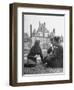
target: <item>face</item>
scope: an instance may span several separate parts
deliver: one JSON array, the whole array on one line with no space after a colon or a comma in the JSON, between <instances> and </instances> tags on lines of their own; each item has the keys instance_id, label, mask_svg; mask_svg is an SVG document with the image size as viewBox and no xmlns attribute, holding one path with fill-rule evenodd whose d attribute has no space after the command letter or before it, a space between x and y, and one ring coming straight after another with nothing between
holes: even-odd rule
<instances>
[{"instance_id":1,"label":"face","mask_svg":"<svg viewBox=\"0 0 74 90\"><path fill-rule=\"evenodd\" d=\"M57 46L61 43L58 43L54 41L53 44L53 46Z\"/></svg>"}]
</instances>

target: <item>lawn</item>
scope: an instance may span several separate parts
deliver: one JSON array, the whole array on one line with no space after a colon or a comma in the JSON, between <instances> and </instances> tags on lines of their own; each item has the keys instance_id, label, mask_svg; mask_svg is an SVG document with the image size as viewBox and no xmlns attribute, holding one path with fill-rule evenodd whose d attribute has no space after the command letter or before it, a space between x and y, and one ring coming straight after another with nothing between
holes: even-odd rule
<instances>
[{"instance_id":1,"label":"lawn","mask_svg":"<svg viewBox=\"0 0 74 90\"><path fill-rule=\"evenodd\" d=\"M35 65L37 66L31 67L24 67L24 74L43 74L46 73L44 74L49 73L58 73L63 72L63 68L55 68L47 67L41 63L39 64Z\"/></svg>"}]
</instances>

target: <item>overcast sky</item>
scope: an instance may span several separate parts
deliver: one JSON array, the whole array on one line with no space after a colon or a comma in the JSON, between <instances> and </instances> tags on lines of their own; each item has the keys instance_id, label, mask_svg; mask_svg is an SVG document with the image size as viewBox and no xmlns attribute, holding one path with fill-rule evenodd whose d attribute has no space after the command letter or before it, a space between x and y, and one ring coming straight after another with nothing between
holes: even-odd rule
<instances>
[{"instance_id":1,"label":"overcast sky","mask_svg":"<svg viewBox=\"0 0 74 90\"><path fill-rule=\"evenodd\" d=\"M56 34L57 35L63 35L64 37L64 16L52 16L48 15L50 16L44 15L24 15L24 32L28 33L29 35L30 33L30 24L32 24L32 28L34 31L34 27L37 31L39 25L39 21L42 23L46 22L44 23L46 23L46 27L49 31L50 33L53 29L54 28L55 28Z\"/></svg>"}]
</instances>

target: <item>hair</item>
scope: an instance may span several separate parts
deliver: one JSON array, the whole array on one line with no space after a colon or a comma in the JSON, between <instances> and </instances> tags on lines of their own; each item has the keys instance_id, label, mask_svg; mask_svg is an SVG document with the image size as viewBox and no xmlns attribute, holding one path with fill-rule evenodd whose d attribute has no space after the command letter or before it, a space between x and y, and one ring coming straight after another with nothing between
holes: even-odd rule
<instances>
[{"instance_id":1,"label":"hair","mask_svg":"<svg viewBox=\"0 0 74 90\"><path fill-rule=\"evenodd\" d=\"M39 39L38 41L37 39L34 44L34 47L38 47L40 43Z\"/></svg>"},{"instance_id":2,"label":"hair","mask_svg":"<svg viewBox=\"0 0 74 90\"><path fill-rule=\"evenodd\" d=\"M59 44L60 40L60 37L58 36L56 36L50 39L50 40L53 45L54 41L55 43Z\"/></svg>"}]
</instances>

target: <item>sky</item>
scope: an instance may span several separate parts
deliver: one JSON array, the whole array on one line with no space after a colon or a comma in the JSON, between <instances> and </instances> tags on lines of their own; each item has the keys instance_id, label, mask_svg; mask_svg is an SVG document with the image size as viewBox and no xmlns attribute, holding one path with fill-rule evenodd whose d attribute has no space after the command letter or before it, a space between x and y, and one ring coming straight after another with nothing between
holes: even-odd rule
<instances>
[{"instance_id":1,"label":"sky","mask_svg":"<svg viewBox=\"0 0 74 90\"><path fill-rule=\"evenodd\" d=\"M32 24L32 30L34 30L34 27L37 31L39 25L39 21L42 23L46 22L44 23L46 23L46 27L49 31L50 33L53 29L54 28L55 28L55 32L57 36L61 36L61 34L64 38L64 32L65 24L64 26L65 22L64 24L65 21L64 16L54 16L48 15L50 16L46 15L24 15L24 32L28 33L30 36L30 24Z\"/></svg>"}]
</instances>

